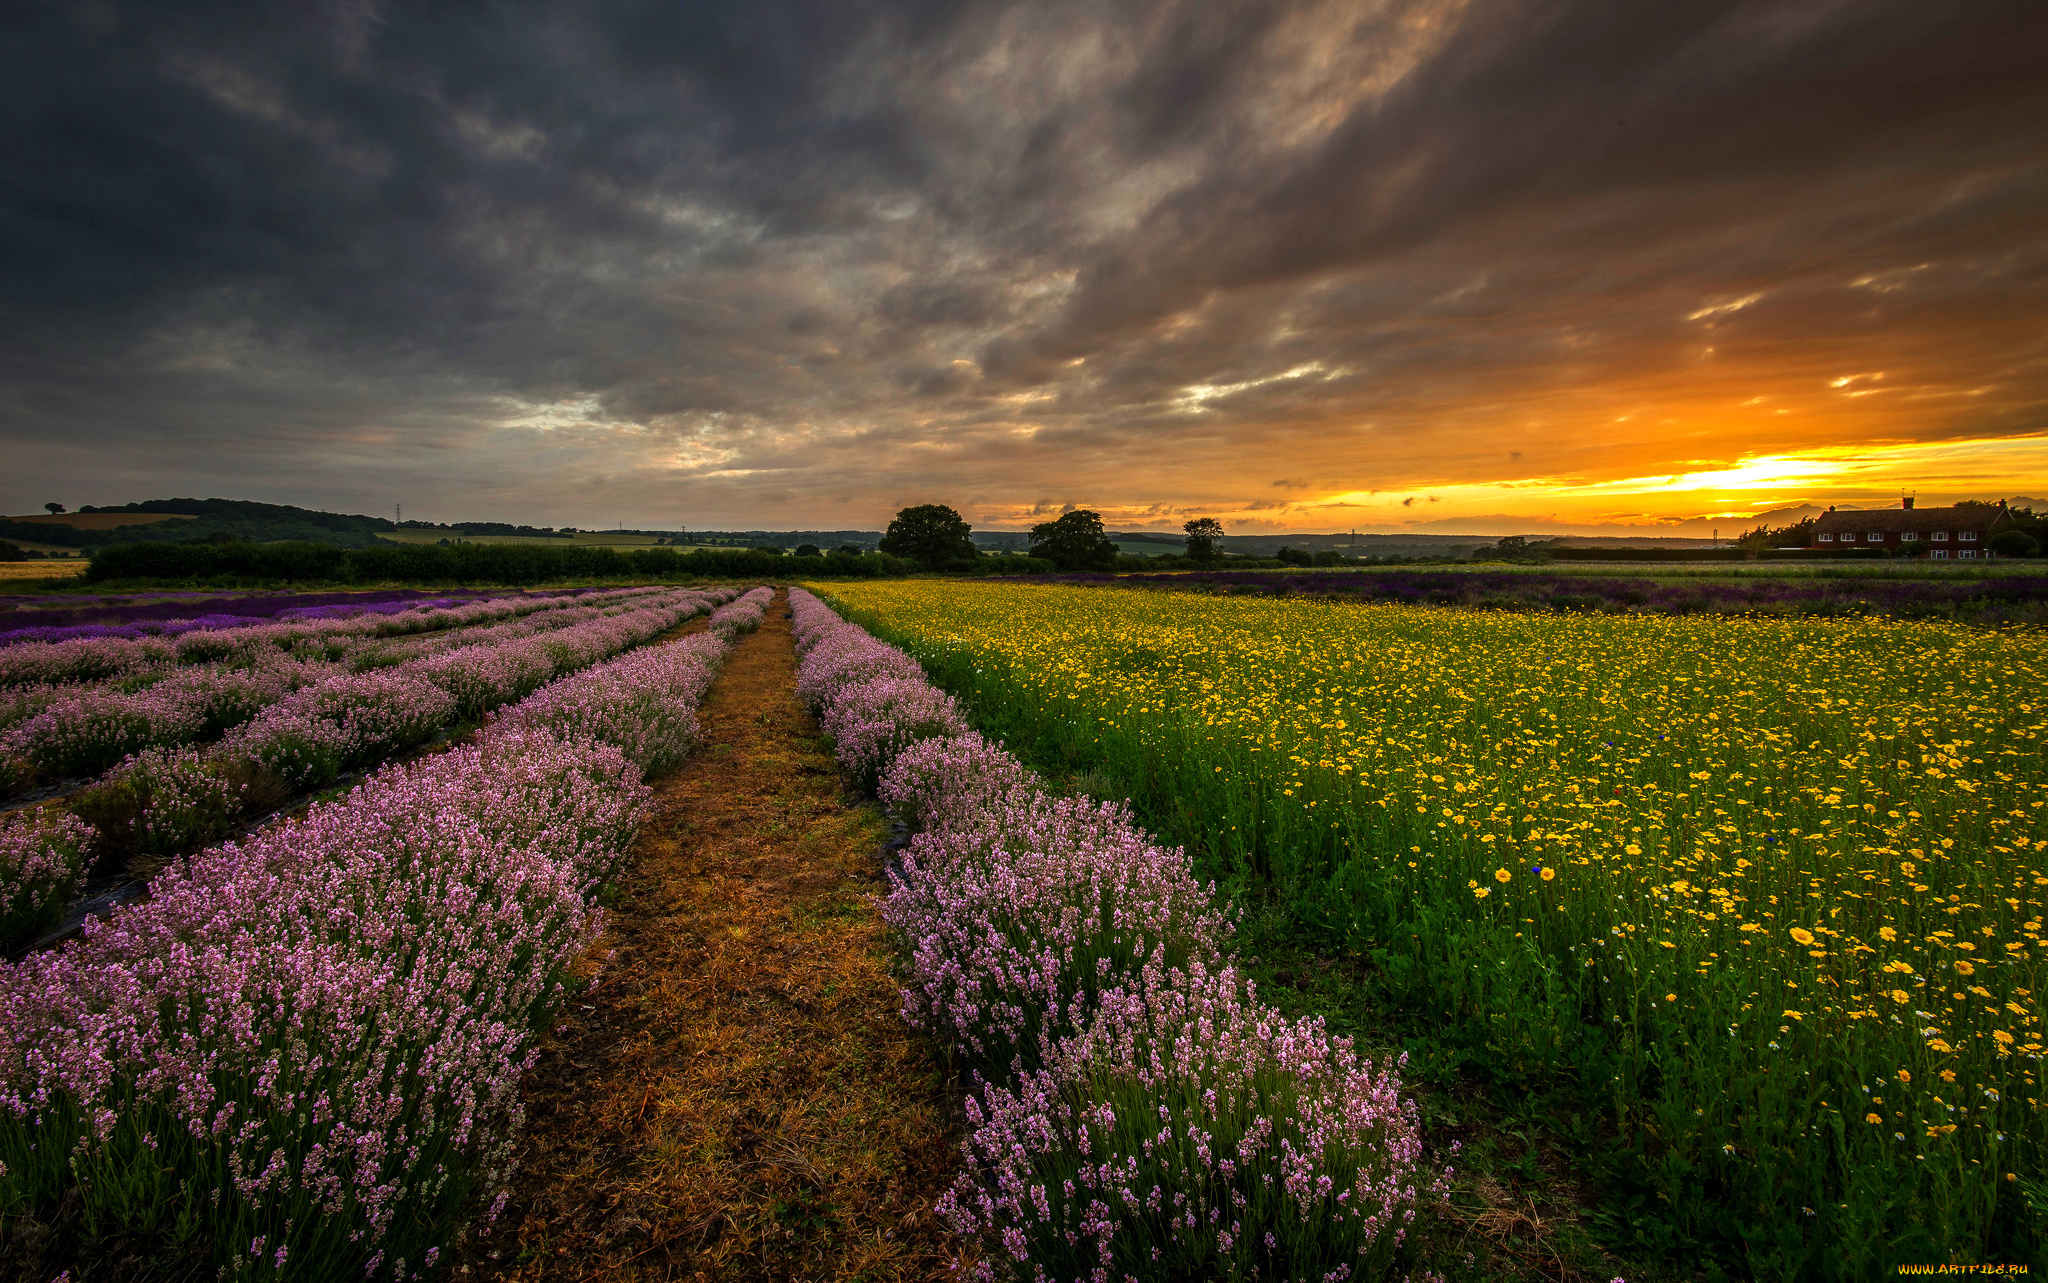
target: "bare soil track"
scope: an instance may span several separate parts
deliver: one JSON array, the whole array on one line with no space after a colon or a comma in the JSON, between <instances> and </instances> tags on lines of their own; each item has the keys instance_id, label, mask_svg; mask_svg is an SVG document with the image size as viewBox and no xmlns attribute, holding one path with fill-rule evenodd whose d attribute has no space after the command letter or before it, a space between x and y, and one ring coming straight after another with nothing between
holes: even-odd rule
<instances>
[{"instance_id":1,"label":"bare soil track","mask_svg":"<svg viewBox=\"0 0 2048 1283\"><path fill-rule=\"evenodd\" d=\"M529 1123L511 1205L464 1255L471 1277L518 1280L834 1278L931 1279L952 1274L952 1248L930 1209L957 1163L951 1099L941 1069L901 1021L887 937L875 908L882 823L873 808L847 796L813 721L794 698L795 655L781 595L761 629L737 645L701 711L704 738L694 758L658 786L655 807L619 880L608 934L588 963L591 986L572 996L525 1089Z\"/></svg>"}]
</instances>

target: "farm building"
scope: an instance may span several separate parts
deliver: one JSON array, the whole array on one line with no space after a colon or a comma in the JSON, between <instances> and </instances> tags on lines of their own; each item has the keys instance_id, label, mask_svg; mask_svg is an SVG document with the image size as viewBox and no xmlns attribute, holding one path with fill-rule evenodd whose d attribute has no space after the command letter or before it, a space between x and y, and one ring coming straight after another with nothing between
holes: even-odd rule
<instances>
[{"instance_id":1,"label":"farm building","mask_svg":"<svg viewBox=\"0 0 2048 1283\"><path fill-rule=\"evenodd\" d=\"M1989 558L1985 545L1994 532L2012 521L2003 500L1995 508L1985 503L1916 510L1913 498L1904 498L1899 510L1830 510L1815 520L1807 547L1817 550L1835 550L1845 548L1888 549L1898 555L1921 556L1936 560Z\"/></svg>"}]
</instances>

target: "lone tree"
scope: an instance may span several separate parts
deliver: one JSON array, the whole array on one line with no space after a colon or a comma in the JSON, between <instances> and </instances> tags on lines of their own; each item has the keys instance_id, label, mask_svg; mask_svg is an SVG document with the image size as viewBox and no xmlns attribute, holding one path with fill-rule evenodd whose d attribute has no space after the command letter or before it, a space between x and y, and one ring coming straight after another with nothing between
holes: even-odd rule
<instances>
[{"instance_id":1,"label":"lone tree","mask_svg":"<svg viewBox=\"0 0 2048 1283\"><path fill-rule=\"evenodd\" d=\"M1106 536L1099 513L1088 510L1076 510L1065 514L1053 521L1034 525L1030 530L1031 555L1053 561L1062 571L1114 568L1118 549Z\"/></svg>"},{"instance_id":2,"label":"lone tree","mask_svg":"<svg viewBox=\"0 0 2048 1283\"><path fill-rule=\"evenodd\" d=\"M43 505L47 511L52 515L62 514L66 512L66 505L54 502L48 502Z\"/></svg>"},{"instance_id":3,"label":"lone tree","mask_svg":"<svg viewBox=\"0 0 2048 1283\"><path fill-rule=\"evenodd\" d=\"M971 540L971 528L956 511L945 505L927 504L900 510L878 545L882 552L916 561L927 569L939 569L955 564L974 561L980 553Z\"/></svg>"},{"instance_id":4,"label":"lone tree","mask_svg":"<svg viewBox=\"0 0 2048 1283\"><path fill-rule=\"evenodd\" d=\"M1216 518L1204 517L1187 521L1183 528L1186 535L1186 556L1199 562L1208 562L1217 559L1220 554L1216 541L1224 535L1223 525Z\"/></svg>"}]
</instances>

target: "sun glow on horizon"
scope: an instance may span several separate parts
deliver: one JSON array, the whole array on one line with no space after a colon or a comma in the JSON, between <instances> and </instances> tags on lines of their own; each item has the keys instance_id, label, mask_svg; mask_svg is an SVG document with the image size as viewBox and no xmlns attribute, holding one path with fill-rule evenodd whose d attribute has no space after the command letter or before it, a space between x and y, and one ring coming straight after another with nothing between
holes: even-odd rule
<instances>
[{"instance_id":1,"label":"sun glow on horizon","mask_svg":"<svg viewBox=\"0 0 2048 1283\"><path fill-rule=\"evenodd\" d=\"M2048 432L2015 437L1822 448L1740 456L1732 462L1702 461L1679 472L1607 478L1566 475L1315 493L1312 487L1299 499L1177 508L1101 506L1105 521L1115 527L1146 528L1178 523L1188 515L1213 515L1243 533L1354 529L1373 533L1596 533L1652 535L1700 534L1803 508L1892 506L1904 494L1917 494L1930 504L1973 498L1987 501L2048 492ZM1042 511L997 507L984 511L983 524L999 526L1046 519Z\"/></svg>"}]
</instances>

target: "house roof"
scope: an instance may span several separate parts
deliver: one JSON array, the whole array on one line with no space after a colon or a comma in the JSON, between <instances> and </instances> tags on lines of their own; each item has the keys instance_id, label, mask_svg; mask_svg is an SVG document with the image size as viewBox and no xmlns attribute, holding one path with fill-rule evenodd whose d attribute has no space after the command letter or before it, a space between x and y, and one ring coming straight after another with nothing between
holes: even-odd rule
<instances>
[{"instance_id":1,"label":"house roof","mask_svg":"<svg viewBox=\"0 0 2048 1283\"><path fill-rule=\"evenodd\" d=\"M1978 507L1963 508L1947 507L1909 510L1891 509L1834 511L1820 515L1816 520L1814 533L1835 533L1843 531L1892 533L1977 530L1986 531L2009 517L2003 509Z\"/></svg>"}]
</instances>

